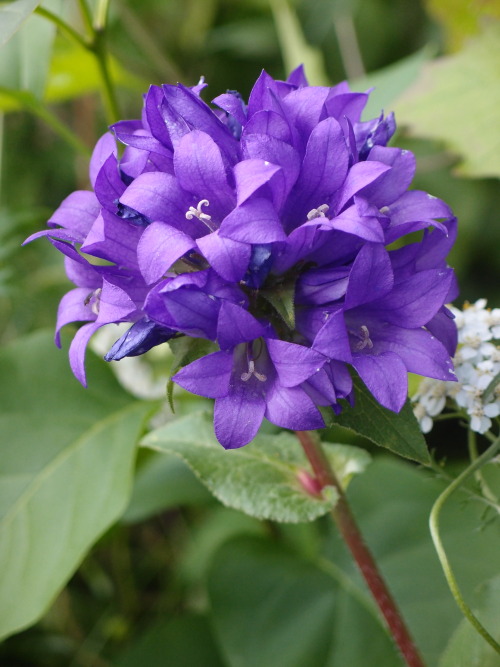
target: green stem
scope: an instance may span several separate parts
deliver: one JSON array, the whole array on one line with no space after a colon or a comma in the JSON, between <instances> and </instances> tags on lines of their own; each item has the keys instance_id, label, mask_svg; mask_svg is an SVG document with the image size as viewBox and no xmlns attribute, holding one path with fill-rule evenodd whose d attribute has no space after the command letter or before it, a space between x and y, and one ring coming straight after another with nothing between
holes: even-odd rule
<instances>
[{"instance_id":1,"label":"green stem","mask_svg":"<svg viewBox=\"0 0 500 667\"><path fill-rule=\"evenodd\" d=\"M442 542L439 532L439 516L442 508L447 499L464 483L466 479L477 471L500 451L500 436L483 454L475 459L470 466L459 475L439 496L432 509L429 522L432 539L449 587L458 606L464 615L481 636L494 648L496 652L500 654L500 645L488 632L479 621L465 601L460 591Z\"/></svg>"},{"instance_id":2,"label":"green stem","mask_svg":"<svg viewBox=\"0 0 500 667\"><path fill-rule=\"evenodd\" d=\"M364 541L350 508L343 490L332 469L318 439L310 432L297 430L296 434L311 465L321 489L327 486L333 486L338 494L338 500L332 512L333 518L344 540L356 562L368 586L377 605L385 620L395 643L398 647L408 667L424 667L424 664L411 637L399 610L384 580L372 555Z\"/></svg>"},{"instance_id":3,"label":"green stem","mask_svg":"<svg viewBox=\"0 0 500 667\"><path fill-rule=\"evenodd\" d=\"M64 34L75 42L80 46L86 49L88 48L88 43L78 32L57 15L41 6L38 6L35 11L39 15L55 24Z\"/></svg>"},{"instance_id":4,"label":"green stem","mask_svg":"<svg viewBox=\"0 0 500 667\"><path fill-rule=\"evenodd\" d=\"M39 105L30 105L29 110L41 119L57 134L78 152L86 157L90 157L91 153L88 147L64 124L47 108L41 104Z\"/></svg>"},{"instance_id":5,"label":"green stem","mask_svg":"<svg viewBox=\"0 0 500 667\"><path fill-rule=\"evenodd\" d=\"M107 24L107 20L109 7L109 0L99 0L95 15L94 26L95 31L100 31L104 30Z\"/></svg>"},{"instance_id":6,"label":"green stem","mask_svg":"<svg viewBox=\"0 0 500 667\"><path fill-rule=\"evenodd\" d=\"M87 32L90 38L92 38L94 31L91 11L89 6L86 0L77 0L80 8L80 12Z\"/></svg>"}]
</instances>

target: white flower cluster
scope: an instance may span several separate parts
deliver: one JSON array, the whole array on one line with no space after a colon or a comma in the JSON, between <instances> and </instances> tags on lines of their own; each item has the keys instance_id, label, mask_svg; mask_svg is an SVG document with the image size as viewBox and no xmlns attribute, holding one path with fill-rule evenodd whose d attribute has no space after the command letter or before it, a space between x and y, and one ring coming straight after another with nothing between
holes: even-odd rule
<instances>
[{"instance_id":1,"label":"white flower cluster","mask_svg":"<svg viewBox=\"0 0 500 667\"><path fill-rule=\"evenodd\" d=\"M480 299L476 303L464 305L463 312L451 306L458 331L458 348L454 358L455 368L458 382L446 382L427 378L422 381L417 392L412 398L414 405L414 412L424 433L430 432L433 425L433 418L440 414L447 403L468 414L471 428L474 432L485 433L492 425L491 419L500 415L500 383L496 384L493 391L487 390L493 380L500 372L500 308L486 309L486 299Z\"/></svg>"}]
</instances>

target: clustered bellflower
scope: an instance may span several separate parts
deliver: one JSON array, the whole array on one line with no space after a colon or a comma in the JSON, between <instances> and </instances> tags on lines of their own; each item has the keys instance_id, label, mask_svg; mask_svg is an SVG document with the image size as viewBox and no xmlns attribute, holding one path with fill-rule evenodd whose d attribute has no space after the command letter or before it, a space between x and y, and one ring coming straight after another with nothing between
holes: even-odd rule
<instances>
[{"instance_id":1,"label":"clustered bellflower","mask_svg":"<svg viewBox=\"0 0 500 667\"><path fill-rule=\"evenodd\" d=\"M360 121L369 93L351 92L346 82L331 88L309 86L301 67L282 82L263 72L256 81L247 103L233 90L214 98L211 107L199 97L206 84L152 86L145 96L141 119L118 122L97 143L89 166L93 191L76 191L64 200L49 221L49 229L30 237L46 236L65 256L67 275L76 287L64 296L58 310L56 343L61 327L71 322L86 322L74 336L69 353L73 373L85 385L84 355L89 338L104 324L129 322L131 326L105 356L108 361L141 354L158 344L180 336L209 339L218 350L188 364L177 372L172 379L190 392L215 399L214 425L217 438L225 448L241 447L253 439L264 417L282 428L305 430L324 427L321 405L340 411L340 398L354 403L352 367L379 403L397 413L407 398L407 371L442 380L454 379L451 357L456 347L456 327L445 304L456 296L455 278L445 259L456 236L456 220L447 204L423 191L408 190L416 168L413 153L386 145L396 129L393 115ZM404 236L422 230L418 235L405 244Z\"/></svg>"}]
</instances>

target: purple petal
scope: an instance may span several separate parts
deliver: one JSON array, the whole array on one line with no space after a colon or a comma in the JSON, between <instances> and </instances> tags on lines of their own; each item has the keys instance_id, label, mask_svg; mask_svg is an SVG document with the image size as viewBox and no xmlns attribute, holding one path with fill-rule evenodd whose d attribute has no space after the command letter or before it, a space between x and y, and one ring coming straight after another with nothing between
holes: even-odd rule
<instances>
[{"instance_id":1,"label":"purple petal","mask_svg":"<svg viewBox=\"0 0 500 667\"><path fill-rule=\"evenodd\" d=\"M117 155L116 141L114 137L110 132L106 132L97 142L93 151L89 166L89 174L90 182L94 188L97 176L101 168L109 157L112 155Z\"/></svg>"},{"instance_id":2,"label":"purple petal","mask_svg":"<svg viewBox=\"0 0 500 667\"><path fill-rule=\"evenodd\" d=\"M142 355L153 347L165 342L172 338L177 332L160 326L146 318L142 318L131 326L128 331L119 338L113 345L103 358L108 362L113 360L117 361L123 358Z\"/></svg>"},{"instance_id":3,"label":"purple petal","mask_svg":"<svg viewBox=\"0 0 500 667\"><path fill-rule=\"evenodd\" d=\"M267 404L265 415L269 421L278 426L294 430L312 430L325 427L324 421L319 411L305 391L300 387L284 387L276 382L269 387L266 397Z\"/></svg>"},{"instance_id":4,"label":"purple petal","mask_svg":"<svg viewBox=\"0 0 500 667\"><path fill-rule=\"evenodd\" d=\"M229 385L233 363L233 355L223 351L219 351L196 360L178 371L172 378L172 380L188 391L192 393L210 398L217 398L226 396L229 390Z\"/></svg>"},{"instance_id":5,"label":"purple petal","mask_svg":"<svg viewBox=\"0 0 500 667\"><path fill-rule=\"evenodd\" d=\"M368 160L363 164L368 164L372 161L385 164L392 168L386 172L374 183L365 187L361 194L373 204L379 208L385 205L390 205L403 195L410 185L414 176L416 168L416 162L415 157L411 151L382 146L374 146L369 155Z\"/></svg>"},{"instance_id":6,"label":"purple petal","mask_svg":"<svg viewBox=\"0 0 500 667\"><path fill-rule=\"evenodd\" d=\"M384 243L384 231L378 219L375 215L363 214L360 210L360 201L355 198L355 204L345 210L333 219L316 218L305 224L318 224L325 229L332 229L341 231L345 233L354 235L367 241L378 243Z\"/></svg>"},{"instance_id":7,"label":"purple petal","mask_svg":"<svg viewBox=\"0 0 500 667\"><path fill-rule=\"evenodd\" d=\"M97 316L93 312L90 304L84 302L93 291L86 287L79 287L71 290L63 296L59 304L57 316L57 320L55 334L55 342L58 347L61 347L60 336L60 331L62 327L71 322L82 322L95 321Z\"/></svg>"},{"instance_id":8,"label":"purple petal","mask_svg":"<svg viewBox=\"0 0 500 667\"><path fill-rule=\"evenodd\" d=\"M181 189L175 177L170 174L159 172L152 172L139 175L130 185L120 199L120 203L131 208L152 221L163 221L189 234L200 234L206 232L206 227L197 219L190 220L185 217L193 201L190 195Z\"/></svg>"},{"instance_id":9,"label":"purple petal","mask_svg":"<svg viewBox=\"0 0 500 667\"><path fill-rule=\"evenodd\" d=\"M453 271L449 269L422 271L398 283L388 295L369 304L369 309L380 313L381 319L406 328L414 328L423 326L432 319L444 304L453 276Z\"/></svg>"},{"instance_id":10,"label":"purple petal","mask_svg":"<svg viewBox=\"0 0 500 667\"><path fill-rule=\"evenodd\" d=\"M377 350L394 352L401 358L409 372L428 377L444 380L454 380L453 365L449 355L443 344L433 336L430 332L423 329L405 329L392 325L385 324L384 326L370 327L370 334L376 345Z\"/></svg>"},{"instance_id":11,"label":"purple petal","mask_svg":"<svg viewBox=\"0 0 500 667\"><path fill-rule=\"evenodd\" d=\"M379 162L371 161L363 161L355 164L350 168L335 201L335 210L340 212L353 196L359 192L376 181L384 174L390 170L389 166Z\"/></svg>"},{"instance_id":12,"label":"purple petal","mask_svg":"<svg viewBox=\"0 0 500 667\"><path fill-rule=\"evenodd\" d=\"M241 142L243 159L261 159L281 167L281 171L276 173L270 184L276 209L280 210L296 182L300 171L300 158L296 149L287 143L265 134L243 134Z\"/></svg>"},{"instance_id":13,"label":"purple petal","mask_svg":"<svg viewBox=\"0 0 500 667\"><path fill-rule=\"evenodd\" d=\"M302 135L306 138L311 134L318 125L324 111L324 104L326 100L331 93L331 88L327 87L311 86L310 87L300 88L290 93L283 101L283 105L286 110L287 116L292 124L296 126Z\"/></svg>"},{"instance_id":14,"label":"purple petal","mask_svg":"<svg viewBox=\"0 0 500 667\"><path fill-rule=\"evenodd\" d=\"M86 238L85 243L81 246L81 250L86 253L106 260L114 262L118 265L130 268L137 268L137 248L143 229L132 224L103 209L102 214L98 216Z\"/></svg>"},{"instance_id":15,"label":"purple petal","mask_svg":"<svg viewBox=\"0 0 500 667\"><path fill-rule=\"evenodd\" d=\"M241 126L246 124L246 115L245 106L240 96L236 94L227 92L229 93L222 94L213 99L212 103L220 108L235 118Z\"/></svg>"},{"instance_id":16,"label":"purple petal","mask_svg":"<svg viewBox=\"0 0 500 667\"><path fill-rule=\"evenodd\" d=\"M277 372L280 384L285 387L293 387L299 385L312 375L318 372L328 359L322 354L310 348L281 340L273 339L266 339L267 347L269 354Z\"/></svg>"},{"instance_id":17,"label":"purple petal","mask_svg":"<svg viewBox=\"0 0 500 667\"><path fill-rule=\"evenodd\" d=\"M251 252L251 246L219 235L218 231L197 239L197 244L199 249L215 271L223 278L231 282L239 282L243 277L247 269L250 260Z\"/></svg>"},{"instance_id":18,"label":"purple petal","mask_svg":"<svg viewBox=\"0 0 500 667\"><path fill-rule=\"evenodd\" d=\"M314 349L331 359L348 362L352 361L349 339L342 309L337 309L329 314L327 319L315 337L313 345Z\"/></svg>"},{"instance_id":19,"label":"purple petal","mask_svg":"<svg viewBox=\"0 0 500 667\"><path fill-rule=\"evenodd\" d=\"M262 244L286 240L286 235L281 225L280 219L273 205L269 200L261 198L252 198L234 209L223 221L220 228L220 235L243 243Z\"/></svg>"},{"instance_id":20,"label":"purple petal","mask_svg":"<svg viewBox=\"0 0 500 667\"><path fill-rule=\"evenodd\" d=\"M275 111L268 110L266 111L262 110L254 114L250 120L246 123L244 132L245 136L252 134L263 134L274 138L283 142L291 143L292 133L289 123L283 116Z\"/></svg>"},{"instance_id":21,"label":"purple petal","mask_svg":"<svg viewBox=\"0 0 500 667\"><path fill-rule=\"evenodd\" d=\"M87 387L85 368L85 354L87 345L92 335L103 325L94 321L81 327L76 333L71 343L69 350L69 358L71 368L75 376L84 387Z\"/></svg>"},{"instance_id":22,"label":"purple petal","mask_svg":"<svg viewBox=\"0 0 500 667\"><path fill-rule=\"evenodd\" d=\"M443 343L450 356L454 356L458 342L458 333L456 324L452 313L447 308L443 306L437 314L426 324L426 328L430 331L430 333Z\"/></svg>"},{"instance_id":23,"label":"purple petal","mask_svg":"<svg viewBox=\"0 0 500 667\"><path fill-rule=\"evenodd\" d=\"M237 201L238 206L243 203L263 185L269 182L274 175L280 170L280 167L262 159L248 159L240 162L235 166L233 171L236 185Z\"/></svg>"},{"instance_id":24,"label":"purple petal","mask_svg":"<svg viewBox=\"0 0 500 667\"><path fill-rule=\"evenodd\" d=\"M223 301L220 308L217 326L217 341L222 350L228 350L234 348L237 344L254 340L265 335L265 329L247 310L227 301Z\"/></svg>"},{"instance_id":25,"label":"purple petal","mask_svg":"<svg viewBox=\"0 0 500 667\"><path fill-rule=\"evenodd\" d=\"M232 449L239 448L247 444L256 436L265 413L266 404L262 395L247 391L242 382L236 382L234 387L231 387L228 395L217 399L215 403L214 416L214 428L217 439L225 449Z\"/></svg>"},{"instance_id":26,"label":"purple petal","mask_svg":"<svg viewBox=\"0 0 500 667\"><path fill-rule=\"evenodd\" d=\"M96 177L94 186L95 194L101 205L112 212L116 212L116 205L126 188L120 176L117 159L115 155L111 154L105 161L98 173Z\"/></svg>"},{"instance_id":27,"label":"purple petal","mask_svg":"<svg viewBox=\"0 0 500 667\"><path fill-rule=\"evenodd\" d=\"M95 219L100 211L99 203L94 193L87 191L75 191L65 198L61 204L52 215L48 222L48 226L53 227L58 225L79 235L83 239L89 231Z\"/></svg>"},{"instance_id":28,"label":"purple petal","mask_svg":"<svg viewBox=\"0 0 500 667\"><path fill-rule=\"evenodd\" d=\"M307 208L313 208L325 203L323 199L334 192L341 186L345 179L348 167L348 153L342 129L338 121L333 118L329 118L320 122L312 131L308 141L300 175L297 185L297 189L300 193L300 198L306 200Z\"/></svg>"},{"instance_id":29,"label":"purple petal","mask_svg":"<svg viewBox=\"0 0 500 667\"><path fill-rule=\"evenodd\" d=\"M394 277L388 252L382 244L365 244L358 254L351 269L345 300L345 308L350 309L365 303L373 301L390 293L394 283Z\"/></svg>"},{"instance_id":30,"label":"purple petal","mask_svg":"<svg viewBox=\"0 0 500 667\"><path fill-rule=\"evenodd\" d=\"M178 145L174 155L174 168L179 183L182 188L202 199L207 199L210 203L208 213L215 216L219 220L227 214L235 204L234 194L228 184L224 165L219 147L209 135L198 130L194 130L182 138Z\"/></svg>"},{"instance_id":31,"label":"purple petal","mask_svg":"<svg viewBox=\"0 0 500 667\"><path fill-rule=\"evenodd\" d=\"M386 244L391 243L406 234L423 229L431 225L447 234L446 226L436 221L435 218L453 218L451 210L443 201L434 197L423 191L412 190L405 193L395 202L387 207L387 214L391 219L390 225L386 232Z\"/></svg>"},{"instance_id":32,"label":"purple petal","mask_svg":"<svg viewBox=\"0 0 500 667\"><path fill-rule=\"evenodd\" d=\"M395 412L400 412L407 398L408 386L406 366L397 354L393 352L385 352L378 355L354 355L352 364L369 390L381 405Z\"/></svg>"},{"instance_id":33,"label":"purple petal","mask_svg":"<svg viewBox=\"0 0 500 667\"><path fill-rule=\"evenodd\" d=\"M219 147L232 161L236 162L238 158L238 143L226 126L221 122L209 106L204 102L194 93L189 89L179 84L177 86L169 85L165 85L162 87L164 95L168 105L191 127L196 128L209 135L216 143Z\"/></svg>"},{"instance_id":34,"label":"purple petal","mask_svg":"<svg viewBox=\"0 0 500 667\"><path fill-rule=\"evenodd\" d=\"M125 320L138 311L135 304L124 290L104 279L102 289L99 298L99 307L97 320L101 325Z\"/></svg>"},{"instance_id":35,"label":"purple petal","mask_svg":"<svg viewBox=\"0 0 500 667\"><path fill-rule=\"evenodd\" d=\"M196 242L190 237L174 227L162 222L154 222L145 229L138 245L137 254L139 267L146 283L151 284L159 280L170 267L183 255L196 246Z\"/></svg>"}]
</instances>

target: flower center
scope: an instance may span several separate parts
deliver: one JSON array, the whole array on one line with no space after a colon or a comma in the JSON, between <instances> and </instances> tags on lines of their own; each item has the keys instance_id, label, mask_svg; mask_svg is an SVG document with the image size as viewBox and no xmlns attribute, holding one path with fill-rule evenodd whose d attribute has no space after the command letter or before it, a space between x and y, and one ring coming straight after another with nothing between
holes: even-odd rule
<instances>
[{"instance_id":1,"label":"flower center","mask_svg":"<svg viewBox=\"0 0 500 667\"><path fill-rule=\"evenodd\" d=\"M359 333L357 332L353 332L355 336L359 339L355 346L355 350L362 350L366 348L371 349L373 348L373 343L370 337L370 333L368 327L365 325L360 325Z\"/></svg>"},{"instance_id":2,"label":"flower center","mask_svg":"<svg viewBox=\"0 0 500 667\"><path fill-rule=\"evenodd\" d=\"M326 213L329 209L329 205L325 204L323 204L316 208L312 209L307 215L307 219L308 221L321 217L326 217Z\"/></svg>"},{"instance_id":3,"label":"flower center","mask_svg":"<svg viewBox=\"0 0 500 667\"><path fill-rule=\"evenodd\" d=\"M216 231L211 223L211 217L209 214L202 212L202 206L209 206L209 201L206 199L201 199L196 208L191 205L188 210L185 214L186 219L190 220L194 218L197 218L207 226L211 232Z\"/></svg>"},{"instance_id":4,"label":"flower center","mask_svg":"<svg viewBox=\"0 0 500 667\"><path fill-rule=\"evenodd\" d=\"M255 370L255 364L254 360L249 360L248 365L248 372L242 373L240 377L242 381L246 382L254 375L258 381L265 382L267 379L267 375L260 373Z\"/></svg>"}]
</instances>

